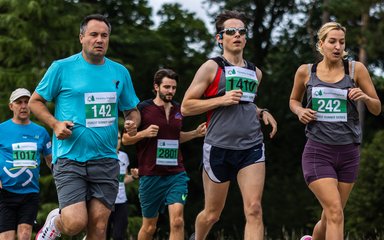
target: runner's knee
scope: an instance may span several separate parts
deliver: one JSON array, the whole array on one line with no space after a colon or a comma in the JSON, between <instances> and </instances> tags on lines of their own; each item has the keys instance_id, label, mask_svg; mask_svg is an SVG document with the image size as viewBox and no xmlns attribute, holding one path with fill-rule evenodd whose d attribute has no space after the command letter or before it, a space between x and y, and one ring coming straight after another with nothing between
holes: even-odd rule
<instances>
[{"instance_id":1,"label":"runner's knee","mask_svg":"<svg viewBox=\"0 0 384 240\"><path fill-rule=\"evenodd\" d=\"M149 235L153 236L156 230L156 225L146 225L144 226L144 225L142 226L140 231L146 232L144 233L147 235Z\"/></svg>"},{"instance_id":2,"label":"runner's knee","mask_svg":"<svg viewBox=\"0 0 384 240\"><path fill-rule=\"evenodd\" d=\"M65 219L61 218L62 224L62 233L63 231L66 235L73 236L79 233L84 229L86 228L87 224L87 220L86 220L79 218Z\"/></svg>"},{"instance_id":3,"label":"runner's knee","mask_svg":"<svg viewBox=\"0 0 384 240\"><path fill-rule=\"evenodd\" d=\"M218 212L214 211L216 212L208 212L205 214L206 218L205 217L206 222L208 225L213 224L219 221L220 219L220 212Z\"/></svg>"},{"instance_id":4,"label":"runner's knee","mask_svg":"<svg viewBox=\"0 0 384 240\"><path fill-rule=\"evenodd\" d=\"M328 223L338 224L342 224L344 217L343 210L341 206L333 206L325 210L326 218Z\"/></svg>"},{"instance_id":5,"label":"runner's knee","mask_svg":"<svg viewBox=\"0 0 384 240\"><path fill-rule=\"evenodd\" d=\"M21 231L23 232L18 233L20 232L17 233L18 237L19 240L27 240L31 239L31 232L29 231Z\"/></svg>"},{"instance_id":6,"label":"runner's knee","mask_svg":"<svg viewBox=\"0 0 384 240\"><path fill-rule=\"evenodd\" d=\"M184 221L183 217L175 217L175 218L171 220L171 228L176 229L180 229L184 228Z\"/></svg>"},{"instance_id":7,"label":"runner's knee","mask_svg":"<svg viewBox=\"0 0 384 240\"><path fill-rule=\"evenodd\" d=\"M253 202L244 208L245 215L247 219L251 218L258 219L262 219L262 207L260 202Z\"/></svg>"}]
</instances>

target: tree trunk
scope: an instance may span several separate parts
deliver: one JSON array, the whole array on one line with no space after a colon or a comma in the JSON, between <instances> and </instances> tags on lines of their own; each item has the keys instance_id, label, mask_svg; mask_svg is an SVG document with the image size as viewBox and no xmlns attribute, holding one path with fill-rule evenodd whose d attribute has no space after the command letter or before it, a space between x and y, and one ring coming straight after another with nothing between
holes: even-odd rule
<instances>
[{"instance_id":1,"label":"tree trunk","mask_svg":"<svg viewBox=\"0 0 384 240\"><path fill-rule=\"evenodd\" d=\"M329 10L328 7L328 2L330 1L326 0L323 0L323 4L322 19L321 17L322 21L322 24L324 24L328 22L329 22L330 16Z\"/></svg>"},{"instance_id":2,"label":"tree trunk","mask_svg":"<svg viewBox=\"0 0 384 240\"><path fill-rule=\"evenodd\" d=\"M368 15L369 8L368 11L362 14L361 21L361 34L359 52L359 61L363 63L366 67L367 63L367 59L366 44L366 36L365 32L368 26L369 20L369 13ZM365 121L365 106L363 102L359 101L357 106L359 114L360 124L361 124L362 134L363 134L364 125Z\"/></svg>"}]
</instances>

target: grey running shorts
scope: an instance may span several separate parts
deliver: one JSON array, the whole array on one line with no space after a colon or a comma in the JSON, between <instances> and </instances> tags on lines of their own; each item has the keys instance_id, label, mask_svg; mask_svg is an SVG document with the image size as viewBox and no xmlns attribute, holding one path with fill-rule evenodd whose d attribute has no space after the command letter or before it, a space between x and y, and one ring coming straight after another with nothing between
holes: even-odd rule
<instances>
[{"instance_id":1,"label":"grey running shorts","mask_svg":"<svg viewBox=\"0 0 384 240\"><path fill-rule=\"evenodd\" d=\"M118 192L118 182L119 166L118 159L106 158L104 159L90 160L86 162L79 162L67 159L58 159L53 168L53 175L57 190L60 209L79 202L92 200L90 198L95 198L102 202L107 208L112 209Z\"/></svg>"}]
</instances>

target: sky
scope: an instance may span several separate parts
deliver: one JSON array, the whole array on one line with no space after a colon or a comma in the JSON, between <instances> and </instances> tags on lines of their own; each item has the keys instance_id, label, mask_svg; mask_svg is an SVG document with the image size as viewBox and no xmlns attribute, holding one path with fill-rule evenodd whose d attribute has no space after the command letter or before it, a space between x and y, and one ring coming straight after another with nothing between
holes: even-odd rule
<instances>
[{"instance_id":1,"label":"sky","mask_svg":"<svg viewBox=\"0 0 384 240\"><path fill-rule=\"evenodd\" d=\"M156 20L156 14L157 12L161 7L164 3L180 3L182 6L182 8L187 10L190 12L195 12L197 15L197 17L204 21L208 30L212 32L213 28L212 24L210 23L210 19L207 15L205 9L203 9L203 5L202 4L204 0L148 0L149 6L152 7L153 11L153 17L156 27L158 23L158 20Z\"/></svg>"}]
</instances>

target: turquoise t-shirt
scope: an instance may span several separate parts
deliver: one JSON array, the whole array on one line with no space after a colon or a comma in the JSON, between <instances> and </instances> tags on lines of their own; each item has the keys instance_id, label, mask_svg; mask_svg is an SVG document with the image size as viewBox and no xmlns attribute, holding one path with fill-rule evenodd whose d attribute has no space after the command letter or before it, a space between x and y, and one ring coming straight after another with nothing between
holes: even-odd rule
<instances>
[{"instance_id":1,"label":"turquoise t-shirt","mask_svg":"<svg viewBox=\"0 0 384 240\"><path fill-rule=\"evenodd\" d=\"M104 64L100 65L89 64L79 53L65 59L54 61L37 87L36 92L46 100L55 102L55 118L60 121L72 121L74 124L71 137L63 140L58 140L55 135L53 138L53 164L59 158L66 158L80 162L104 158L113 158L118 159L116 152L118 125L118 110L123 111L135 108L139 101L135 93L129 72L124 66L106 58Z\"/></svg>"},{"instance_id":2,"label":"turquoise t-shirt","mask_svg":"<svg viewBox=\"0 0 384 240\"><path fill-rule=\"evenodd\" d=\"M3 188L8 191L19 194L35 193L39 193L39 173L40 169L41 155L46 156L51 154L51 141L48 133L46 129L32 122L26 125L16 124L10 119L0 124L0 178Z\"/></svg>"}]
</instances>

